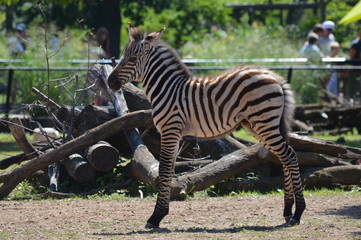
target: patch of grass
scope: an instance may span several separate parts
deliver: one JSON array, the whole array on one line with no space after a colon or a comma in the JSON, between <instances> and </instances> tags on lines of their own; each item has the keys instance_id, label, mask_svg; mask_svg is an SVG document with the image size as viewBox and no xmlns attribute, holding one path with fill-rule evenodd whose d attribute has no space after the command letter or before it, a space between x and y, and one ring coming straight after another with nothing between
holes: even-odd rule
<instances>
[{"instance_id":1,"label":"patch of grass","mask_svg":"<svg viewBox=\"0 0 361 240\"><path fill-rule=\"evenodd\" d=\"M214 194L212 191L212 186L206 190L194 192L187 196L186 200L202 200L206 199L210 197L226 197L226 198L250 196L251 197L258 197L268 195L270 196L275 195L283 196L284 192L283 189L279 189L271 191L266 192L252 191L247 191L231 192L226 195L222 194ZM334 196L344 196L361 197L361 187L354 186L350 190L340 189L342 188L328 189L324 188L320 189L308 190L304 190L303 192L305 196L331 197Z\"/></svg>"},{"instance_id":2,"label":"patch of grass","mask_svg":"<svg viewBox=\"0 0 361 240\"><path fill-rule=\"evenodd\" d=\"M320 196L324 197L339 196L346 196L361 197L361 188L356 186L352 188L350 189L352 190L345 190L338 188L332 189L328 189L324 188L315 190L304 190L304 195L307 196Z\"/></svg>"},{"instance_id":3,"label":"patch of grass","mask_svg":"<svg viewBox=\"0 0 361 240\"><path fill-rule=\"evenodd\" d=\"M14 155L22 153L22 152L16 143L14 138L13 137L10 133L0 133L0 160L6 158L10 156L14 156ZM31 142L33 140L33 136L29 134L26 134L27 139Z\"/></svg>"},{"instance_id":4,"label":"patch of grass","mask_svg":"<svg viewBox=\"0 0 361 240\"><path fill-rule=\"evenodd\" d=\"M309 137L331 141L335 143L337 143L342 137L345 141L346 142L341 142L340 144L348 146L361 148L361 133L358 132L356 128L349 132L338 135L330 135L329 132L325 131L324 133L320 134L320 133L312 135ZM239 138L254 142L259 142L252 135L245 130L245 129L242 128L237 131L233 132L233 135Z\"/></svg>"},{"instance_id":5,"label":"patch of grass","mask_svg":"<svg viewBox=\"0 0 361 240\"><path fill-rule=\"evenodd\" d=\"M342 139L340 138L343 138L345 142L341 142L341 144L353 147L356 147L361 148L361 136L357 129L355 128L353 131L338 135L331 135L326 131L322 134L312 135L312 137L322 139L331 141L336 143Z\"/></svg>"},{"instance_id":6,"label":"patch of grass","mask_svg":"<svg viewBox=\"0 0 361 240\"><path fill-rule=\"evenodd\" d=\"M234 136L240 138L250 141L254 142L258 142L259 141L255 139L250 133L245 130L245 129L242 128L234 132L233 133Z\"/></svg>"},{"instance_id":7,"label":"patch of grass","mask_svg":"<svg viewBox=\"0 0 361 240\"><path fill-rule=\"evenodd\" d=\"M5 230L2 230L0 233L0 238L10 238L11 237L11 233Z\"/></svg>"}]
</instances>

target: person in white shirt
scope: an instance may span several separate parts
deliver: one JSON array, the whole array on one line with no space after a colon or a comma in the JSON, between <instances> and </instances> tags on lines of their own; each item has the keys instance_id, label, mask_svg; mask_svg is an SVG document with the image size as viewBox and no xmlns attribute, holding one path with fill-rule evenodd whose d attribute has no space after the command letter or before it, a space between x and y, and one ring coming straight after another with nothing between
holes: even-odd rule
<instances>
[{"instance_id":1,"label":"person in white shirt","mask_svg":"<svg viewBox=\"0 0 361 240\"><path fill-rule=\"evenodd\" d=\"M335 29L335 25L334 22L327 20L322 23L323 28L325 29L322 36L319 38L318 43L322 52L324 56L329 57L331 53L331 44L336 41L335 37L333 33Z\"/></svg>"},{"instance_id":2,"label":"person in white shirt","mask_svg":"<svg viewBox=\"0 0 361 240\"><path fill-rule=\"evenodd\" d=\"M318 39L318 35L315 33L310 33L308 36L308 44L302 47L301 51L300 49L301 56L307 58L310 63L315 63L320 62L320 61L323 56L323 54L319 48L317 44Z\"/></svg>"}]
</instances>

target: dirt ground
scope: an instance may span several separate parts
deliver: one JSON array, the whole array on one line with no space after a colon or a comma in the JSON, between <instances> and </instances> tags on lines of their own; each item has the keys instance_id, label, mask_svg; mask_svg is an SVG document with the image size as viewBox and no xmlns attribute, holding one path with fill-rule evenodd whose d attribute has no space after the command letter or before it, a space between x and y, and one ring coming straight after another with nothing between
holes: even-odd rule
<instances>
[{"instance_id":1,"label":"dirt ground","mask_svg":"<svg viewBox=\"0 0 361 240\"><path fill-rule=\"evenodd\" d=\"M154 200L146 199L108 200L84 200L80 199L60 200L23 201L0 201L0 239L228 239L357 239L361 239L361 198L353 196L336 196L326 197L310 196L306 197L307 207L300 225L293 227L283 227L282 208L283 204L282 195L267 195L265 196L250 196L219 198L209 198L202 200L172 201L170 214L163 221L159 230L149 230L144 228L146 220L152 212L154 205Z\"/></svg>"}]
</instances>

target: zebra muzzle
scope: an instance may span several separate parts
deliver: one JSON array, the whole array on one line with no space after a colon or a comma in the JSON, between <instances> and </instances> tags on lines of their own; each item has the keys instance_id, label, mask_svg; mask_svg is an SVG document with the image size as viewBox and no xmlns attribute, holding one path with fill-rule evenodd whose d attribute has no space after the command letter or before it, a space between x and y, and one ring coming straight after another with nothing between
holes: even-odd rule
<instances>
[{"instance_id":1,"label":"zebra muzzle","mask_svg":"<svg viewBox=\"0 0 361 240\"><path fill-rule=\"evenodd\" d=\"M122 85L124 85L123 81L118 78L117 74L113 74L113 73L109 75L108 80L108 85L111 89L115 91L120 89Z\"/></svg>"}]
</instances>

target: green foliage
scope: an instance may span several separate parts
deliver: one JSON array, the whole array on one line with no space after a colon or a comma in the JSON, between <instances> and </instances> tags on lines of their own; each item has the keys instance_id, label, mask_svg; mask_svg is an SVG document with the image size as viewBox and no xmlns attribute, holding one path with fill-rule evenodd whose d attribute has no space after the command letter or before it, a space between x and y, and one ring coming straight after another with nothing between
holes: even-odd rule
<instances>
[{"instance_id":1,"label":"green foliage","mask_svg":"<svg viewBox=\"0 0 361 240\"><path fill-rule=\"evenodd\" d=\"M71 105L73 101L73 97L70 93L74 93L73 89L77 86L78 90L83 87L85 80L82 76L85 72L78 71L74 72L64 71L49 71L49 80L48 78L47 63L46 59L48 58L50 68L70 67L70 63L66 60L73 59L81 59L88 58L88 48L93 48L87 42L88 35L89 30L73 30L67 29L63 31L59 31L55 25L51 24L47 26L31 26L27 29L28 41L25 53L18 57L25 62L15 63L11 63L11 67L34 67L41 68L44 70L30 71L15 70L13 77L12 94L12 104L16 105L29 104L33 103L38 97L34 94L29 94L32 87L36 87L57 102L65 104ZM7 38L0 39L0 58L9 58L9 53L7 45ZM45 41L55 37L59 37L60 41L59 45L54 49ZM3 77L0 78L0 83L7 85L7 72L2 72ZM75 74L79 75L79 81L76 85ZM70 83L62 85L66 80ZM93 56L89 56L90 60L95 58Z\"/></svg>"},{"instance_id":2,"label":"green foliage","mask_svg":"<svg viewBox=\"0 0 361 240\"><path fill-rule=\"evenodd\" d=\"M15 140L11 134L7 133L0 133L0 160L7 157L22 153L22 152L19 147L16 143ZM29 141L31 141L33 140L33 136L26 133L26 136Z\"/></svg>"},{"instance_id":3,"label":"green foliage","mask_svg":"<svg viewBox=\"0 0 361 240\"><path fill-rule=\"evenodd\" d=\"M285 33L286 29L280 26L275 27L265 26L253 27L245 24L243 25L235 25L224 30L222 29L215 29L210 33L205 35L202 42L192 41L186 43L180 50L183 56L187 58L215 58L219 59L260 58L275 58L298 57L299 47L300 42L295 42L288 39Z\"/></svg>"},{"instance_id":4,"label":"green foliage","mask_svg":"<svg viewBox=\"0 0 361 240\"><path fill-rule=\"evenodd\" d=\"M257 20L252 25L248 24L248 14L244 14L237 23L231 16L232 8L226 7L226 3L235 3L244 4L250 2L243 0L213 0L209 1L205 0L168 1L164 0L132 1L124 0L121 5L122 17L122 43L127 42L126 26L129 21L145 30L152 31L167 27L162 39L170 45L176 48L183 58L219 58L223 59L242 58L276 58L299 57L299 51L309 30L317 23L321 22L319 14L315 15L311 9L304 10L297 24L280 26L279 14L274 14L276 10L264 12L265 25ZM64 45L59 53L54 55L50 60L51 67L58 67L68 65L59 61L70 59L88 59L86 40L90 32L107 17L102 5L105 1L54 1L45 1L42 6L43 12L49 23L45 24L36 1L2 1L3 3L10 2L14 8L14 22L23 21L30 24L28 32L32 40L24 59L29 60L22 66L29 66L29 61L32 66L45 67L44 40L44 27L49 28L49 39L57 33L60 39L64 41ZM321 82L327 77L327 73L319 71L294 71L292 82L293 88L297 91L297 103L311 103L319 101L318 94ZM341 42L346 53L350 43L356 36L357 22L344 26L338 26L337 22L353 7L342 1L330 0L327 5L326 18L336 22L336 39ZM18 91L16 102L21 103L30 103L36 98L26 93L30 86L46 89L47 72L18 72L14 75L17 80L15 87ZM56 96L59 101L71 102L71 97L60 89L56 89L57 82L52 82L50 96ZM7 38L0 38L0 58L10 58L7 49ZM74 77L74 73L64 72L51 72L51 79ZM262 4L269 2L265 0L252 1L253 4ZM77 18L86 19L80 28ZM272 3L289 3L294 1L279 0ZM0 12L0 21L5 22L5 14ZM0 80L5 84L6 79L5 74ZM278 71L282 76L286 76L287 72Z\"/></svg>"},{"instance_id":5,"label":"green foliage","mask_svg":"<svg viewBox=\"0 0 361 240\"><path fill-rule=\"evenodd\" d=\"M45 189L41 187L39 189L39 186L35 186L31 183L29 181L25 180L17 185L17 187L12 191L10 195L10 199L26 199L37 198L37 195L40 193L44 192Z\"/></svg>"},{"instance_id":6,"label":"green foliage","mask_svg":"<svg viewBox=\"0 0 361 240\"><path fill-rule=\"evenodd\" d=\"M154 8L153 6L149 6L143 7L138 16L141 16L135 21L135 25L139 25L144 29L154 30L166 27L166 32L164 33L164 37L172 46L177 48L181 46L189 40L197 40L199 43L202 39L202 35L210 31L213 26L222 27L222 28L233 22L232 18L230 17L231 9L226 7L222 2L215 0L200 0L196 1L192 0L186 0L184 1L168 1L168 5L161 9ZM134 10L138 4L134 2L129 6ZM131 18L134 13L130 14L125 12L126 16Z\"/></svg>"},{"instance_id":7,"label":"green foliage","mask_svg":"<svg viewBox=\"0 0 361 240\"><path fill-rule=\"evenodd\" d=\"M320 81L324 81L329 77L328 73L324 71L294 70L293 72L293 76L291 84L293 89L295 92L296 102L300 104L319 103L321 102L320 94L323 93L320 91L321 87Z\"/></svg>"},{"instance_id":8,"label":"green foliage","mask_svg":"<svg viewBox=\"0 0 361 240\"><path fill-rule=\"evenodd\" d=\"M337 142L337 140L341 137L343 137L345 141L343 144L348 146L361 148L361 139L359 131L355 128L352 131L338 135L331 135L327 132L325 132L322 134L313 135L312 137L321 139L325 139L333 142Z\"/></svg>"}]
</instances>

